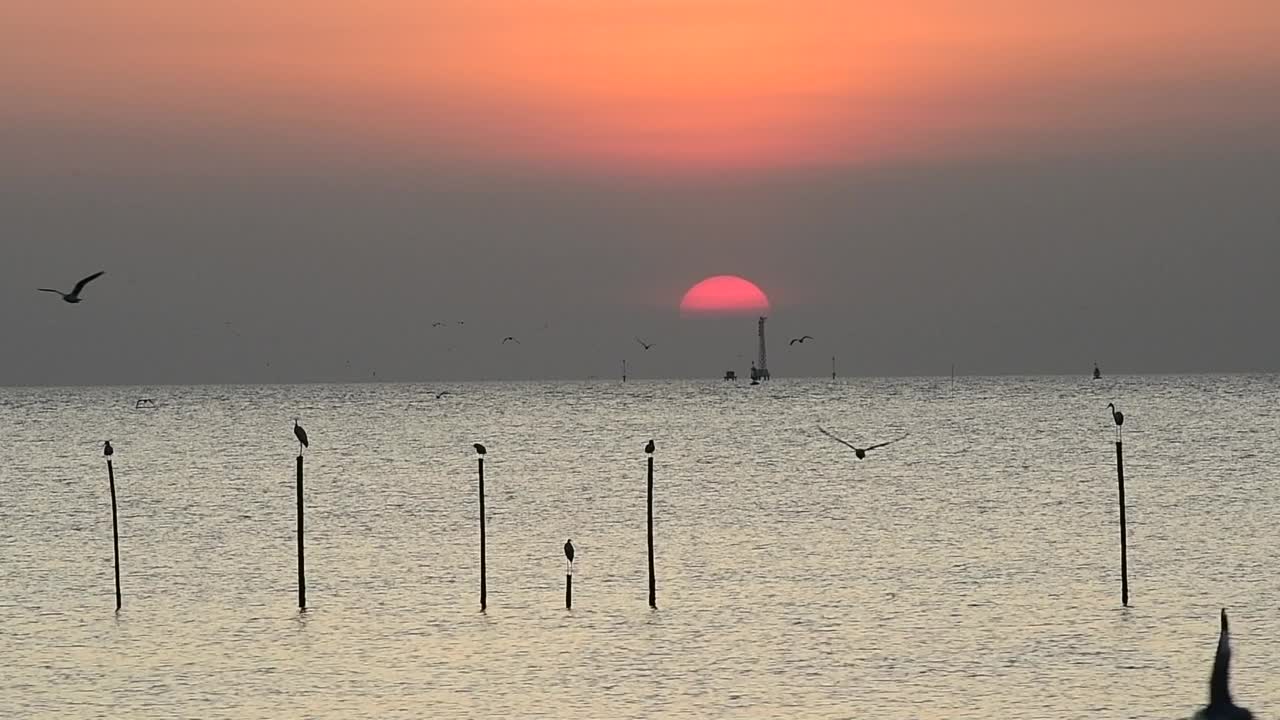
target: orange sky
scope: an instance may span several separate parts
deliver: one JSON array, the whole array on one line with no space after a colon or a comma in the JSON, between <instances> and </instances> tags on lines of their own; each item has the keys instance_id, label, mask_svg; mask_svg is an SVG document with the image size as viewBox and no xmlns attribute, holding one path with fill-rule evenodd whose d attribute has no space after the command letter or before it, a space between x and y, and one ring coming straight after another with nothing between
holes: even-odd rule
<instances>
[{"instance_id":1,"label":"orange sky","mask_svg":"<svg viewBox=\"0 0 1280 720\"><path fill-rule=\"evenodd\" d=\"M6 3L0 14L0 127L58 126L85 131L252 139L313 145L325 152L374 152L474 164L531 163L610 169L688 169L825 165L1025 143L1052 145L1101 134L1199 127L1231 128L1280 117L1280 4L1272 0L1034 2L1030 0L922 0L911 3L792 0L439 0L283 3L254 0L192 3L169 0L52 0L40 3Z\"/></svg>"}]
</instances>

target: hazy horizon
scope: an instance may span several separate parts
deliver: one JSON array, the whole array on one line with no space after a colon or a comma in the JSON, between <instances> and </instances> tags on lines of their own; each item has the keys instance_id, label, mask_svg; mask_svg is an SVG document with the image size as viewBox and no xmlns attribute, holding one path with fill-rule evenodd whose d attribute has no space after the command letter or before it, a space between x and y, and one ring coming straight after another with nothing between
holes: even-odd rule
<instances>
[{"instance_id":1,"label":"hazy horizon","mask_svg":"<svg viewBox=\"0 0 1280 720\"><path fill-rule=\"evenodd\" d=\"M994 375L1103 373L1251 372L1280 370L1280 340L1261 323L1280 300L1272 269L1280 264L1280 45L1280 7L1259 1L1097 8L984 0L961 10L940 1L909 11L809 1L806 13L762 0L648 1L620 9L556 0L525 10L483 0L323 5L302 23L286 5L237 3L198 9L131 0L108 12L72 1L0 9L0 189L5 241L0 249L0 386L342 381L617 377L623 358L638 377L717 377L731 367L744 374L756 352L753 322L681 320L677 306L684 290L709 275L741 274L769 294L770 369L776 377L829 375L832 354L844 376ZM35 288L62 287L105 269L74 307ZM786 340L804 333L817 340L791 349Z\"/></svg>"}]
</instances>

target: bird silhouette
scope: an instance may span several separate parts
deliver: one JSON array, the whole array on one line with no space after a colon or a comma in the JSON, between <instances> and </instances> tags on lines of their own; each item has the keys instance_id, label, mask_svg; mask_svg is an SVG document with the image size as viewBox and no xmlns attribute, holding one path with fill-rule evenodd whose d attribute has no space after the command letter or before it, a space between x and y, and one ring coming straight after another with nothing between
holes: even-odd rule
<instances>
[{"instance_id":1,"label":"bird silhouette","mask_svg":"<svg viewBox=\"0 0 1280 720\"><path fill-rule=\"evenodd\" d=\"M478 455L484 456L487 452L486 447L482 444L478 443L474 443L473 447Z\"/></svg>"},{"instance_id":2,"label":"bird silhouette","mask_svg":"<svg viewBox=\"0 0 1280 720\"><path fill-rule=\"evenodd\" d=\"M794 338L790 340L789 345L793 345L799 343L804 343L805 341L815 339L809 335L804 335L798 338Z\"/></svg>"},{"instance_id":3,"label":"bird silhouette","mask_svg":"<svg viewBox=\"0 0 1280 720\"><path fill-rule=\"evenodd\" d=\"M1118 428L1124 424L1124 417L1123 413L1119 411L1113 403L1109 403L1107 407L1111 410L1114 423Z\"/></svg>"},{"instance_id":4,"label":"bird silhouette","mask_svg":"<svg viewBox=\"0 0 1280 720\"><path fill-rule=\"evenodd\" d=\"M309 447L309 444L307 434L304 428L298 424L298 420L296 417L295 420L294 433L300 444L299 451L299 455L301 455L304 448Z\"/></svg>"},{"instance_id":5,"label":"bird silhouette","mask_svg":"<svg viewBox=\"0 0 1280 720\"><path fill-rule=\"evenodd\" d=\"M820 426L818 431L829 437L854 450L855 456L859 459L865 459L867 452L874 449L881 448L906 438L907 434L893 440L871 445L865 448L860 448L836 436Z\"/></svg>"},{"instance_id":6,"label":"bird silhouette","mask_svg":"<svg viewBox=\"0 0 1280 720\"><path fill-rule=\"evenodd\" d=\"M645 446L644 451L648 454L652 454L655 450L655 445L654 440L650 439Z\"/></svg>"},{"instance_id":7,"label":"bird silhouette","mask_svg":"<svg viewBox=\"0 0 1280 720\"><path fill-rule=\"evenodd\" d=\"M635 339L646 351L653 347L653 343L647 343L643 340L637 336Z\"/></svg>"},{"instance_id":8,"label":"bird silhouette","mask_svg":"<svg viewBox=\"0 0 1280 720\"><path fill-rule=\"evenodd\" d=\"M105 458L110 458L114 455L114 450L109 439L103 442L103 454Z\"/></svg>"},{"instance_id":9,"label":"bird silhouette","mask_svg":"<svg viewBox=\"0 0 1280 720\"><path fill-rule=\"evenodd\" d=\"M1220 615L1220 634L1209 685L1209 703L1195 714L1193 720L1252 720L1254 716L1249 710L1238 706L1232 701L1229 684L1229 669L1231 652L1229 634L1228 618L1224 607Z\"/></svg>"},{"instance_id":10,"label":"bird silhouette","mask_svg":"<svg viewBox=\"0 0 1280 720\"><path fill-rule=\"evenodd\" d=\"M453 394L449 391L446 390L435 393L435 399L440 399L444 396Z\"/></svg>"},{"instance_id":11,"label":"bird silhouette","mask_svg":"<svg viewBox=\"0 0 1280 720\"><path fill-rule=\"evenodd\" d=\"M59 294L65 302L74 304L81 302L80 294L86 285L91 281L104 274L105 271L100 271L78 281L70 293L64 293L60 290L44 288L39 288L40 291L55 293Z\"/></svg>"},{"instance_id":12,"label":"bird silhouette","mask_svg":"<svg viewBox=\"0 0 1280 720\"><path fill-rule=\"evenodd\" d=\"M1111 411L1114 422L1117 428L1117 437L1122 438L1122 427L1124 423L1124 414L1115 407L1114 403L1109 403L1108 407Z\"/></svg>"},{"instance_id":13,"label":"bird silhouette","mask_svg":"<svg viewBox=\"0 0 1280 720\"><path fill-rule=\"evenodd\" d=\"M433 327L440 327L445 325L445 323L440 321L436 321L431 323L432 328Z\"/></svg>"},{"instance_id":14,"label":"bird silhouette","mask_svg":"<svg viewBox=\"0 0 1280 720\"><path fill-rule=\"evenodd\" d=\"M521 344L519 340L512 336L507 336L502 340L502 344L509 342L514 342L517 344Z\"/></svg>"},{"instance_id":15,"label":"bird silhouette","mask_svg":"<svg viewBox=\"0 0 1280 720\"><path fill-rule=\"evenodd\" d=\"M570 539L568 539L564 545L564 553L569 563L572 564L575 556L575 549Z\"/></svg>"}]
</instances>

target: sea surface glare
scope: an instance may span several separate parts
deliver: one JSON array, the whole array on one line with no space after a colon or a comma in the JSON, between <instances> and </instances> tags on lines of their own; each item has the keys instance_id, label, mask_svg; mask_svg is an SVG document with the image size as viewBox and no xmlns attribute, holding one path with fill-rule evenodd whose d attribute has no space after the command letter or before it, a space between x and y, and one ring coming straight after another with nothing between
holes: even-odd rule
<instances>
[{"instance_id":1,"label":"sea surface glare","mask_svg":"<svg viewBox=\"0 0 1280 720\"><path fill-rule=\"evenodd\" d=\"M1204 703L1222 606L1232 615L1235 699L1262 717L1280 717L1280 485L1280 376L1189 376L776 380L758 387L719 381L431 384L454 393L438 400L425 386L398 384L0 389L0 628L0 718L115 718L972 718L1186 718ZM306 428L307 612L296 608L294 417ZM1112 400L1123 410L1131 608L1121 607L1118 514ZM656 612L647 606L644 443L655 438ZM111 439L119 500L124 610L114 611L110 503L101 440ZM476 441L486 444L488 613L479 612ZM863 459L818 432L818 424L861 446L911 434ZM564 610L565 539L576 545L573 610ZM138 397L155 397L157 409L134 410Z\"/></svg>"}]
</instances>

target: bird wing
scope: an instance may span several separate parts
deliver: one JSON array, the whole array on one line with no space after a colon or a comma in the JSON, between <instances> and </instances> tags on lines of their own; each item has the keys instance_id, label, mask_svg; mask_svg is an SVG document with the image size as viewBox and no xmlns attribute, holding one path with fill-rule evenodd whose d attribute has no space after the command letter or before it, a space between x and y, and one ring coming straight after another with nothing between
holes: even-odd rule
<instances>
[{"instance_id":1,"label":"bird wing","mask_svg":"<svg viewBox=\"0 0 1280 720\"><path fill-rule=\"evenodd\" d=\"M794 338L789 341L789 345L793 345L800 341L800 339L798 338Z\"/></svg>"},{"instance_id":2,"label":"bird wing","mask_svg":"<svg viewBox=\"0 0 1280 720\"><path fill-rule=\"evenodd\" d=\"M804 342L806 340L811 339L815 339L811 336L809 335L805 335L800 338L800 342Z\"/></svg>"},{"instance_id":3,"label":"bird wing","mask_svg":"<svg viewBox=\"0 0 1280 720\"><path fill-rule=\"evenodd\" d=\"M865 450L867 451L889 445L906 438L909 435L905 434L898 438L888 441L868 446Z\"/></svg>"},{"instance_id":4,"label":"bird wing","mask_svg":"<svg viewBox=\"0 0 1280 720\"><path fill-rule=\"evenodd\" d=\"M59 290L43 288L39 288L38 291L41 291L55 293L61 295L66 295Z\"/></svg>"},{"instance_id":5,"label":"bird wing","mask_svg":"<svg viewBox=\"0 0 1280 720\"><path fill-rule=\"evenodd\" d=\"M73 289L72 294L78 294L88 283L104 274L105 271L100 271L80 280Z\"/></svg>"},{"instance_id":6,"label":"bird wing","mask_svg":"<svg viewBox=\"0 0 1280 720\"><path fill-rule=\"evenodd\" d=\"M818 428L821 433L856 451L858 448L847 441L836 436L820 426Z\"/></svg>"}]
</instances>

